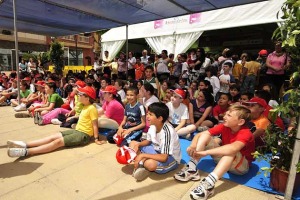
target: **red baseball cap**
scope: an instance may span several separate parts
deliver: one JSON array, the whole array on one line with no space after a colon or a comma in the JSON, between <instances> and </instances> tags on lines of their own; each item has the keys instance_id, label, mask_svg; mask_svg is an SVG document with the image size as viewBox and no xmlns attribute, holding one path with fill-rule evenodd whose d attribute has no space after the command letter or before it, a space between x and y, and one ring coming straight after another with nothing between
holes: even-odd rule
<instances>
[{"instance_id":1,"label":"red baseball cap","mask_svg":"<svg viewBox=\"0 0 300 200\"><path fill-rule=\"evenodd\" d=\"M263 49L261 50L260 50L258 54L261 55L259 56L266 55L264 56L268 55L268 54L267 50Z\"/></svg>"},{"instance_id":2,"label":"red baseball cap","mask_svg":"<svg viewBox=\"0 0 300 200\"><path fill-rule=\"evenodd\" d=\"M254 103L258 104L263 107L266 108L268 105L264 99L256 97L253 98L249 100L251 101L245 103L254 104Z\"/></svg>"},{"instance_id":3,"label":"red baseball cap","mask_svg":"<svg viewBox=\"0 0 300 200\"><path fill-rule=\"evenodd\" d=\"M26 81L30 81L31 80L30 77L26 77L22 80Z\"/></svg>"},{"instance_id":4,"label":"red baseball cap","mask_svg":"<svg viewBox=\"0 0 300 200\"><path fill-rule=\"evenodd\" d=\"M101 92L106 92L116 95L117 94L117 90L114 86L110 85L106 86L106 88L104 90L104 91Z\"/></svg>"},{"instance_id":5,"label":"red baseball cap","mask_svg":"<svg viewBox=\"0 0 300 200\"><path fill-rule=\"evenodd\" d=\"M137 155L135 151L131 148L124 145L125 146L119 147L121 148L117 150L116 155L116 160L119 162L117 163L124 164L130 164L135 159Z\"/></svg>"},{"instance_id":6,"label":"red baseball cap","mask_svg":"<svg viewBox=\"0 0 300 200\"><path fill-rule=\"evenodd\" d=\"M87 84L83 81L77 80L79 81L76 81L75 85L80 88L84 88L86 85Z\"/></svg>"},{"instance_id":7,"label":"red baseball cap","mask_svg":"<svg viewBox=\"0 0 300 200\"><path fill-rule=\"evenodd\" d=\"M175 92L173 93L179 96L183 99L185 99L186 95L185 91L182 89L176 89L171 91Z\"/></svg>"},{"instance_id":8,"label":"red baseball cap","mask_svg":"<svg viewBox=\"0 0 300 200\"><path fill-rule=\"evenodd\" d=\"M96 91L94 90L95 89L89 86L85 86L87 87L79 88L81 87L77 88L79 92L84 93L90 97L91 98L95 100L96 98Z\"/></svg>"},{"instance_id":9,"label":"red baseball cap","mask_svg":"<svg viewBox=\"0 0 300 200\"><path fill-rule=\"evenodd\" d=\"M43 87L45 87L45 82L43 81L37 81L37 83L35 85Z\"/></svg>"}]
</instances>

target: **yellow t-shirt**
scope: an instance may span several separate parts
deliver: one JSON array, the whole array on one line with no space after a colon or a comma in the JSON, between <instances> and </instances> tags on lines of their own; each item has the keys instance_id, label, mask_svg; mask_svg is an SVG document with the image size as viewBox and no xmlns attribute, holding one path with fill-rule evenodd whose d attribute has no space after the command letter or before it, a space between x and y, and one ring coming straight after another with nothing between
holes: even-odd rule
<instances>
[{"instance_id":1,"label":"yellow t-shirt","mask_svg":"<svg viewBox=\"0 0 300 200\"><path fill-rule=\"evenodd\" d=\"M236 63L233 68L232 70L232 74L234 77L234 78L239 80L240 76L242 73L242 65L238 63Z\"/></svg>"},{"instance_id":2,"label":"yellow t-shirt","mask_svg":"<svg viewBox=\"0 0 300 200\"><path fill-rule=\"evenodd\" d=\"M78 97L76 94L74 98L75 100L75 116L79 116L82 110L84 105L80 102L78 101Z\"/></svg>"},{"instance_id":3,"label":"yellow t-shirt","mask_svg":"<svg viewBox=\"0 0 300 200\"><path fill-rule=\"evenodd\" d=\"M92 121L98 119L98 112L95 106L91 104L91 105L84 106L80 114L78 122L76 126L76 130L82 132L83 132L89 135L89 136L93 136L94 132L93 128Z\"/></svg>"},{"instance_id":4,"label":"yellow t-shirt","mask_svg":"<svg viewBox=\"0 0 300 200\"><path fill-rule=\"evenodd\" d=\"M251 62L246 62L244 67L248 69L247 74L247 76L252 75L253 75L257 76L259 70L261 66L261 64L255 61L249 61Z\"/></svg>"}]
</instances>

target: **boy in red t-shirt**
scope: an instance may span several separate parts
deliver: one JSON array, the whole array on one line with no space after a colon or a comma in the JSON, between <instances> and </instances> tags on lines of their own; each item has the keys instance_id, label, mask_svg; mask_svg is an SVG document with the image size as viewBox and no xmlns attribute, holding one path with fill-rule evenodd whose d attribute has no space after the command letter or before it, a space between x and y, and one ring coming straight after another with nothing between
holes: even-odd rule
<instances>
[{"instance_id":1,"label":"boy in red t-shirt","mask_svg":"<svg viewBox=\"0 0 300 200\"><path fill-rule=\"evenodd\" d=\"M229 102L230 104L230 94L228 93L223 93L221 94L216 106L213 109L213 115L218 121L218 123L222 123L223 122L223 118L230 105Z\"/></svg>"},{"instance_id":2,"label":"boy in red t-shirt","mask_svg":"<svg viewBox=\"0 0 300 200\"><path fill-rule=\"evenodd\" d=\"M138 80L142 80L144 77L144 69L145 71L143 63L141 63L141 59L140 58L136 58L136 64L134 65L135 73L135 79Z\"/></svg>"},{"instance_id":3,"label":"boy in red t-shirt","mask_svg":"<svg viewBox=\"0 0 300 200\"><path fill-rule=\"evenodd\" d=\"M223 176L228 171L235 174L240 175L246 174L249 170L249 167L253 159L252 153L254 152L255 148L254 136L245 125L251 118L251 111L246 107L238 105L234 105L229 108L224 117L224 123L216 126L195 136L191 144L187 149L187 153L191 156L191 158L187 166L181 171L175 174L174 178L180 181L200 180L200 176L197 170L197 164L200 159L208 155L211 155L217 164L214 170L205 178L200 183L200 185L191 191L190 196L194 199L206 199L214 193L214 187L217 180ZM217 135L222 134L222 146L213 140L213 136Z\"/></svg>"}]
</instances>

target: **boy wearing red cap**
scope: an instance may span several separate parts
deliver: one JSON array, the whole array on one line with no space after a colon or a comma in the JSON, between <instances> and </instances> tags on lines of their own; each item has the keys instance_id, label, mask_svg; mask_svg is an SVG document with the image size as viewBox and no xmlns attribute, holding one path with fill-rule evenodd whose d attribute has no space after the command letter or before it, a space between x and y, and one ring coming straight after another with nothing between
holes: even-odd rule
<instances>
[{"instance_id":1,"label":"boy wearing red cap","mask_svg":"<svg viewBox=\"0 0 300 200\"><path fill-rule=\"evenodd\" d=\"M171 101L166 104L168 106L169 110L169 116L168 120L170 123L175 129L176 133L180 136L185 136L190 134L195 130L194 125L190 125L186 126L187 121L189 118L189 114L187 106L183 103L182 103L186 96L186 92L182 89L175 89L177 90L173 90L173 96L171 97Z\"/></svg>"},{"instance_id":2,"label":"boy wearing red cap","mask_svg":"<svg viewBox=\"0 0 300 200\"><path fill-rule=\"evenodd\" d=\"M98 114L97 110L93 104L96 98L96 94L95 90L91 87L88 86L84 88L78 88L79 94L79 100L84 106L79 118L78 123L75 130L69 130L49 136L45 138L29 142L17 141L7 141L8 149L8 156L13 157L17 157L30 156L38 154L46 153L51 152L59 148L64 146L69 147L74 146L87 145L90 141L91 138L94 138L96 144L103 144L104 142L99 140L98 133L98 124L97 122L98 118Z\"/></svg>"},{"instance_id":3,"label":"boy wearing red cap","mask_svg":"<svg viewBox=\"0 0 300 200\"><path fill-rule=\"evenodd\" d=\"M251 111L252 122L254 123L256 127L256 131L253 133L255 138L255 145L256 147L265 145L264 140L265 132L270 123L270 122L267 117L265 117L263 113L267 107L267 104L265 100L261 98L255 97L251 99L250 100L250 101L246 103L246 104Z\"/></svg>"}]
</instances>

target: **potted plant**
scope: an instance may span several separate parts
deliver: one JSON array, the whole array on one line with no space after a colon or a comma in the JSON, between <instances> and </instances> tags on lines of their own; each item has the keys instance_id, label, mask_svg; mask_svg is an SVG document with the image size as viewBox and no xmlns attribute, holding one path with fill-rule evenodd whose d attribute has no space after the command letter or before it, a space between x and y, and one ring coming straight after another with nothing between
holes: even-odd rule
<instances>
[{"instance_id":1,"label":"potted plant","mask_svg":"<svg viewBox=\"0 0 300 200\"><path fill-rule=\"evenodd\" d=\"M260 151L255 152L254 156L258 159L265 159L270 161L270 167L263 167L262 169L267 175L270 171L270 186L275 189L281 192L285 192L287 177L290 169L296 167L297 176L295 183L295 188L300 186L300 164L299 159L295 166L291 166L293 151L295 142L297 139L297 129L300 113L300 79L299 75L300 69L300 36L299 38L300 30L300 0L287 0L283 5L281 9L283 16L281 17L285 21L274 31L273 38L282 40L282 44L291 58L291 66L287 73L290 77L290 87L283 96L283 100L281 104L271 111L273 118L279 114L283 117L290 119L288 130L283 131L273 123L267 128L265 140L266 144L265 148ZM275 177L284 173L286 177ZM282 184L284 186L279 186L278 184Z\"/></svg>"}]
</instances>

